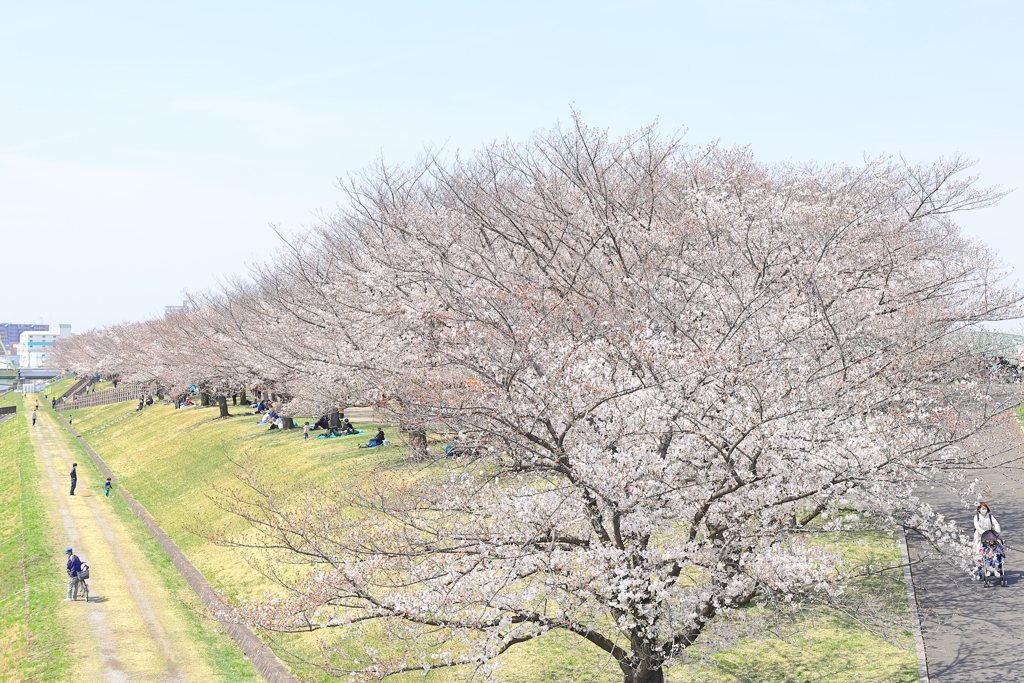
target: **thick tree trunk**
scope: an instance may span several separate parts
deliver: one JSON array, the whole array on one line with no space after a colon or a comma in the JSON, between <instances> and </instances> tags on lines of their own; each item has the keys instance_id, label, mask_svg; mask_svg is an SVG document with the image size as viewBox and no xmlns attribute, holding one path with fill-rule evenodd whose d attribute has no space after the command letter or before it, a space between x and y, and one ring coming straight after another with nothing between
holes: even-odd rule
<instances>
[{"instance_id":1,"label":"thick tree trunk","mask_svg":"<svg viewBox=\"0 0 1024 683\"><path fill-rule=\"evenodd\" d=\"M424 460L428 457L427 442L427 435L425 430L418 428L408 430L408 439L410 447L410 456L415 460Z\"/></svg>"},{"instance_id":2,"label":"thick tree trunk","mask_svg":"<svg viewBox=\"0 0 1024 683\"><path fill-rule=\"evenodd\" d=\"M664 669L660 666L649 668L641 664L638 668L634 669L620 663L624 676L624 683L664 683Z\"/></svg>"},{"instance_id":3,"label":"thick tree trunk","mask_svg":"<svg viewBox=\"0 0 1024 683\"><path fill-rule=\"evenodd\" d=\"M217 396L217 403L220 410L219 417L224 418L230 416L228 409L227 400L227 396L222 394Z\"/></svg>"},{"instance_id":4,"label":"thick tree trunk","mask_svg":"<svg viewBox=\"0 0 1024 683\"><path fill-rule=\"evenodd\" d=\"M282 429L286 430L291 429L295 427L294 422L292 417L282 417Z\"/></svg>"},{"instance_id":5,"label":"thick tree trunk","mask_svg":"<svg viewBox=\"0 0 1024 683\"><path fill-rule=\"evenodd\" d=\"M242 388L240 395L240 403L243 407L244 406L250 405L250 403L247 399L246 395L246 391Z\"/></svg>"},{"instance_id":6,"label":"thick tree trunk","mask_svg":"<svg viewBox=\"0 0 1024 683\"><path fill-rule=\"evenodd\" d=\"M202 392L200 393L201 405L203 407L208 407L211 405L210 396L208 393Z\"/></svg>"}]
</instances>

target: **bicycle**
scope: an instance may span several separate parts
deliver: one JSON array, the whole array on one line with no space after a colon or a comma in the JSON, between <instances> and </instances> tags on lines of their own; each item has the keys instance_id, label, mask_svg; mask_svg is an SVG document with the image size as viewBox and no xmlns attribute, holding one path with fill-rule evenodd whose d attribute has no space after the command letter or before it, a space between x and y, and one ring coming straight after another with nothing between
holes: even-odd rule
<instances>
[{"instance_id":1,"label":"bicycle","mask_svg":"<svg viewBox=\"0 0 1024 683\"><path fill-rule=\"evenodd\" d=\"M89 602L89 589L87 581L89 577L89 564L83 563L79 572L80 586L85 602Z\"/></svg>"}]
</instances>

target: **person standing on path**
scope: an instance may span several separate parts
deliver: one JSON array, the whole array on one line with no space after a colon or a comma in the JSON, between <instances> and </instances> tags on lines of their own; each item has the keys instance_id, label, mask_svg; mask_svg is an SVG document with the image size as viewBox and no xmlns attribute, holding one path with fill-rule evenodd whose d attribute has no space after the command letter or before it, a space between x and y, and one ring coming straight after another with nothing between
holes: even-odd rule
<instances>
[{"instance_id":1,"label":"person standing on path","mask_svg":"<svg viewBox=\"0 0 1024 683\"><path fill-rule=\"evenodd\" d=\"M112 482L109 476L104 484L105 496L109 498L112 487Z\"/></svg>"},{"instance_id":2,"label":"person standing on path","mask_svg":"<svg viewBox=\"0 0 1024 683\"><path fill-rule=\"evenodd\" d=\"M997 535L1001 534L1001 529L999 524L995 517L990 512L988 505L983 502L977 506L976 513L974 517L974 526L975 530L974 537L974 550L977 551L981 548L981 537L984 532L989 530L994 531Z\"/></svg>"},{"instance_id":3,"label":"person standing on path","mask_svg":"<svg viewBox=\"0 0 1024 683\"><path fill-rule=\"evenodd\" d=\"M34 409L31 414L32 422L32 426L36 426L37 414L36 409Z\"/></svg>"},{"instance_id":4,"label":"person standing on path","mask_svg":"<svg viewBox=\"0 0 1024 683\"><path fill-rule=\"evenodd\" d=\"M75 489L77 485L77 463L73 463L70 473L71 484L70 485L70 495L73 496L75 495Z\"/></svg>"},{"instance_id":5,"label":"person standing on path","mask_svg":"<svg viewBox=\"0 0 1024 683\"><path fill-rule=\"evenodd\" d=\"M81 582L80 575L82 563L80 559L73 552L72 548L68 547L65 552L67 559L67 571L69 577L65 601L77 600L78 589Z\"/></svg>"}]
</instances>

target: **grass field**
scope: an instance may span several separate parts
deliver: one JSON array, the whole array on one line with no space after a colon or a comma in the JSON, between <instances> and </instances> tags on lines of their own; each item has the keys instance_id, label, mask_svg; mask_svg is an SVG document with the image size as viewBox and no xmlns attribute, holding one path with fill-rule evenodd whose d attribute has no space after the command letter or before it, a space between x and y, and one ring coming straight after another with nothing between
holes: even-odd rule
<instances>
[{"instance_id":1,"label":"grass field","mask_svg":"<svg viewBox=\"0 0 1024 683\"><path fill-rule=\"evenodd\" d=\"M230 683L262 680L260 676L241 651L222 629L171 563L168 557L119 496L113 496L107 502L130 536L131 545L140 548L148 561L148 570L156 572L157 578L172 597L173 615L184 623L188 640L206 667L218 680ZM79 479L89 481L96 496L102 496L103 477L90 458L66 429L60 429L59 436L66 449L76 457L82 475Z\"/></svg>"},{"instance_id":2,"label":"grass field","mask_svg":"<svg viewBox=\"0 0 1024 683\"><path fill-rule=\"evenodd\" d=\"M256 425L257 416L239 416L218 420L216 408L175 410L173 406L157 405L136 413L131 402L69 412L76 427L212 583L233 598L255 597L267 588L249 566L242 551L212 546L192 529L242 532L241 524L214 505L215 491L235 485L236 463L259 466L262 478L284 489L313 483L343 485L381 468L399 470L409 467L399 447L365 450L356 448L367 436L302 440L301 430L283 432ZM891 683L917 681L917 664L912 645L902 574L897 570L865 580L857 590L874 601L881 620L868 626L829 608L809 607L775 624L749 618L751 635L700 664L674 666L667 674L672 683L749 681L759 683L790 681L874 681ZM614 682L622 679L615 664L594 646L563 634L553 634L505 653L495 678L509 683ZM878 563L898 564L900 555L894 540L881 533L868 531L840 536L822 536L819 542L840 544L844 551L861 559L869 555ZM470 672L437 671L426 677L430 681L468 680ZM300 673L306 680L321 680L315 673ZM301 639L290 639L289 645L303 649ZM381 643L345 644L346 649ZM404 680L424 680L420 674L411 674ZM375 424L356 424L369 433ZM885 638L875 635L887 623Z\"/></svg>"},{"instance_id":3,"label":"grass field","mask_svg":"<svg viewBox=\"0 0 1024 683\"><path fill-rule=\"evenodd\" d=\"M29 420L21 405L22 394L9 393L0 399L1 406L17 405L20 413L0 426L0 681L26 681L65 680L72 664L68 648L73 627L57 618L57 608L63 597L64 582L59 575L54 576L54 566L59 566L62 549L53 545L54 530L44 507L42 474L37 464L28 431Z\"/></svg>"}]
</instances>

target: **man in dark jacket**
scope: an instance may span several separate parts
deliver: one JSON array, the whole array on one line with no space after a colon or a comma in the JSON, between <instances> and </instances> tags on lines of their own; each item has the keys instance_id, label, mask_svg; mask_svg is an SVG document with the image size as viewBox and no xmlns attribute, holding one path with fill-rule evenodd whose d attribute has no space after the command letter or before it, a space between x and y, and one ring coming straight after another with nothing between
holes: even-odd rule
<instances>
[{"instance_id":1,"label":"man in dark jacket","mask_svg":"<svg viewBox=\"0 0 1024 683\"><path fill-rule=\"evenodd\" d=\"M77 485L77 463L74 463L70 472L70 478L71 482L70 487L70 495L73 496L75 495L75 489Z\"/></svg>"},{"instance_id":2,"label":"man in dark jacket","mask_svg":"<svg viewBox=\"0 0 1024 683\"><path fill-rule=\"evenodd\" d=\"M65 601L77 600L78 591L81 581L80 576L82 565L81 560L73 553L73 549L69 547L65 552L67 559L67 571L69 577Z\"/></svg>"}]
</instances>

